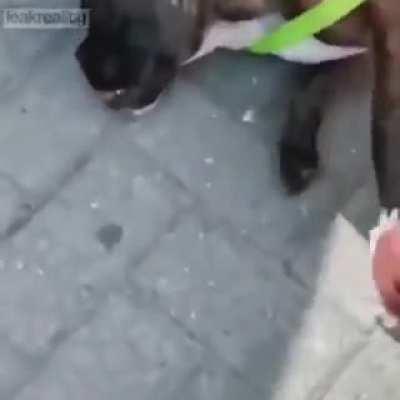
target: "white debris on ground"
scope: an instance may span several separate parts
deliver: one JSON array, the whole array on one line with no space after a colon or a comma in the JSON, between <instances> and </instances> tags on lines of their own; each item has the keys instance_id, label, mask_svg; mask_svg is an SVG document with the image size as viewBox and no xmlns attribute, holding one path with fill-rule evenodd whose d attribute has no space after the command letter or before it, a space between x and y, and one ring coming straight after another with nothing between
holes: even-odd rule
<instances>
[{"instance_id":1,"label":"white debris on ground","mask_svg":"<svg viewBox=\"0 0 400 400\"><path fill-rule=\"evenodd\" d=\"M255 121L255 110L253 109L249 109L245 111L242 117L242 121L245 123L254 123Z\"/></svg>"},{"instance_id":2,"label":"white debris on ground","mask_svg":"<svg viewBox=\"0 0 400 400\"><path fill-rule=\"evenodd\" d=\"M340 157L326 157L323 175L301 199L287 197L280 186L277 171L276 145L283 125L288 95L301 88L302 70L274 59L251 58L235 54L215 55L199 66L193 65L150 114L136 121L105 109L86 83L72 55L84 32L0 30L0 400L110 400L152 399L197 400L281 400L340 399L362 397L399 399L397 348L374 331L365 243L346 221L341 220L334 236L351 244L327 259L325 231L365 177L370 166L366 131L369 100L361 80L365 74L343 67L332 78L335 94L324 129L332 133L322 147L331 146ZM257 124L241 124L242 110L257 110ZM54 8L54 0L26 0L23 4ZM77 1L57 0L57 7L77 6ZM21 5L21 1L7 0L1 6ZM298 209L306 203L307 219ZM341 264L336 275L332 262ZM345 127L351 126L355 136L349 135ZM357 147L356 155L344 150Z\"/></svg>"}]
</instances>

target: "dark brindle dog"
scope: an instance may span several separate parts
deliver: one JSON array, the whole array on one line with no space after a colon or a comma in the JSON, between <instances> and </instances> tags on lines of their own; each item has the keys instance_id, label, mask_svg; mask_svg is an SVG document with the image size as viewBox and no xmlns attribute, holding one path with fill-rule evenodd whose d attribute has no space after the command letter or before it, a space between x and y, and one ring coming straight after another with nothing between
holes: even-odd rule
<instances>
[{"instance_id":1,"label":"dark brindle dog","mask_svg":"<svg viewBox=\"0 0 400 400\"><path fill-rule=\"evenodd\" d=\"M77 51L77 57L88 80L94 88L105 95L110 106L118 109L123 107L140 108L152 103L176 75L180 65L197 51L202 41L205 29L214 19L243 20L256 18L278 8L280 3L290 4L289 8L279 10L287 16L293 16L315 4L321 0L294 0L290 1L274 0L82 0L82 7L91 9L91 23L88 35ZM366 4L343 21L320 35L322 39L337 44L361 44L367 46L374 65L373 121L372 130L373 156L382 208L400 208L400 131L400 86L400 0L370 0ZM297 120L296 104L292 113L295 129L288 129L280 144L282 178L290 193L298 193L304 190L311 181L318 167L317 135L321 118L322 108L313 106L302 112L302 120Z\"/></svg>"}]
</instances>

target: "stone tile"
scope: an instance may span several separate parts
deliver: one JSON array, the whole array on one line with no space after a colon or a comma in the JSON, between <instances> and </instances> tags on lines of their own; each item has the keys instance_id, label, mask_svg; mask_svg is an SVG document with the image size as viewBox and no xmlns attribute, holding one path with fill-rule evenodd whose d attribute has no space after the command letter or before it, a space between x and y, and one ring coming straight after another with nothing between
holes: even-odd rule
<instances>
[{"instance_id":1,"label":"stone tile","mask_svg":"<svg viewBox=\"0 0 400 400\"><path fill-rule=\"evenodd\" d=\"M20 93L15 93L16 90L21 90L23 86L31 76L36 74L41 65L41 59L46 59L50 52L56 52L60 49L65 48L71 40L77 41L85 32L74 30L56 30L52 29L42 30L20 29L5 29L3 26L3 14L5 9L21 8L75 8L79 5L79 0L24 0L20 1L10 0L3 0L1 4L0 15L2 22L0 26L0 54L2 62L0 66L0 104L2 104L2 100L8 97L14 97Z\"/></svg>"},{"instance_id":2,"label":"stone tile","mask_svg":"<svg viewBox=\"0 0 400 400\"><path fill-rule=\"evenodd\" d=\"M306 400L323 398L343 372L357 358L369 341L375 329L375 316L380 310L380 303L372 279L368 242L339 214L330 230L326 241L311 244L291 256L290 270L286 260L286 268L289 277L307 290L314 290L312 303L304 314L302 327L291 342L290 355L281 376L274 399L302 399ZM341 399L346 397L338 396L333 398Z\"/></svg>"},{"instance_id":3,"label":"stone tile","mask_svg":"<svg viewBox=\"0 0 400 400\"><path fill-rule=\"evenodd\" d=\"M38 371L37 379L23 389L15 398L19 400L60 400L73 398L77 400L90 399L104 400L112 398L118 400L137 398L145 400L162 399L173 399L173 395L195 368L200 364L202 356L200 347L181 333L169 318L151 310L138 308L125 298L118 296L111 296L93 320L89 321L57 350L42 371Z\"/></svg>"},{"instance_id":4,"label":"stone tile","mask_svg":"<svg viewBox=\"0 0 400 400\"><path fill-rule=\"evenodd\" d=\"M74 46L70 45L52 55L46 54L35 68L36 73L15 94L0 99L0 117L2 121L2 128L0 132L0 171L13 179L27 191L31 202L38 203L68 176L72 174L77 166L90 156L111 114L105 111L103 107L86 85L73 55Z\"/></svg>"},{"instance_id":5,"label":"stone tile","mask_svg":"<svg viewBox=\"0 0 400 400\"><path fill-rule=\"evenodd\" d=\"M307 280L304 285L287 273L284 260L260 253L243 242L233 240L222 228L206 231L199 220L190 218L162 241L159 249L145 261L138 271L132 273L131 280L143 290L144 296L158 299L163 308L181 323L204 344L218 353L260 390L264 391L266 398L287 399L307 399L340 369L344 360L351 359L367 339L372 328L373 312L367 314L369 303L362 299L358 305L357 292L349 293L342 287L334 297L333 286L337 280L332 280L333 262L329 264L328 274L319 271L328 265L322 257L313 271L308 270ZM304 271L308 266L306 257L301 257L300 264L292 263ZM315 254L317 248L307 248L308 254ZM356 311L347 309L353 304Z\"/></svg>"},{"instance_id":6,"label":"stone tile","mask_svg":"<svg viewBox=\"0 0 400 400\"><path fill-rule=\"evenodd\" d=\"M216 363L205 362L203 366L195 369L191 375L187 377L185 381L175 394L173 398L177 400L184 400L188 399L197 400L205 400L209 399L222 400L228 399L237 400L247 399L252 400L265 400L265 396L262 391L256 389L250 385L242 378L236 374L232 373L229 369L224 369Z\"/></svg>"},{"instance_id":7,"label":"stone tile","mask_svg":"<svg viewBox=\"0 0 400 400\"><path fill-rule=\"evenodd\" d=\"M369 331L373 328L376 314L380 312L380 303L372 277L371 263L369 249L369 243L344 217L339 214L325 234L319 241L305 243L300 238L296 248L291 248L286 254L284 267L289 277L308 290L315 290L319 296L327 297L358 324L361 330Z\"/></svg>"},{"instance_id":8,"label":"stone tile","mask_svg":"<svg viewBox=\"0 0 400 400\"><path fill-rule=\"evenodd\" d=\"M135 146L129 137L115 135L110 141L106 141L103 148L97 149L97 155L82 173L62 191L19 232L1 245L0 252L0 300L2 312L0 319L0 335L7 338L20 350L34 357L45 354L55 346L60 339L76 328L95 311L106 294L110 291L124 286L124 275L126 266L135 264L144 252L151 248L153 241L166 230L174 215L189 204L189 197L167 178Z\"/></svg>"},{"instance_id":9,"label":"stone tile","mask_svg":"<svg viewBox=\"0 0 400 400\"><path fill-rule=\"evenodd\" d=\"M281 371L280 377L275 383L275 389L274 394L271 398L275 400L284 400L288 399L307 400L324 398L325 392L329 390L330 386L347 366L357 355L365 345L368 339L357 323L337 306L324 297L318 297L305 313L304 311L302 327L291 341L287 357Z\"/></svg>"},{"instance_id":10,"label":"stone tile","mask_svg":"<svg viewBox=\"0 0 400 400\"><path fill-rule=\"evenodd\" d=\"M271 391L281 372L285 370L286 361L292 342L299 333L304 316L312 301L313 293L305 291L283 275L282 260L260 253L243 242L235 242L221 229L204 231L201 222L194 218L189 218L162 240L159 249L146 260L137 271L133 271L130 276L133 285L140 294L150 299L156 296L163 308L181 323L204 344L220 355L258 387ZM347 333L352 332L351 322L331 305L332 316L325 310L324 324L330 328L337 325ZM336 357L340 357L339 350L347 351L348 342L338 338L339 344L332 342L332 353L327 348L325 356L318 365L321 370L330 358L334 361ZM324 344L328 348L329 341L335 338L330 336ZM322 331L319 340L323 340ZM328 327L323 333L329 332Z\"/></svg>"},{"instance_id":11,"label":"stone tile","mask_svg":"<svg viewBox=\"0 0 400 400\"><path fill-rule=\"evenodd\" d=\"M391 400L398 399L400 395L400 388L398 384L400 352L399 346L389 338L377 333L369 345L365 348L348 368L340 375L338 380L331 385L330 391L325 395L327 400L341 399L346 400L367 400L384 399Z\"/></svg>"}]
</instances>

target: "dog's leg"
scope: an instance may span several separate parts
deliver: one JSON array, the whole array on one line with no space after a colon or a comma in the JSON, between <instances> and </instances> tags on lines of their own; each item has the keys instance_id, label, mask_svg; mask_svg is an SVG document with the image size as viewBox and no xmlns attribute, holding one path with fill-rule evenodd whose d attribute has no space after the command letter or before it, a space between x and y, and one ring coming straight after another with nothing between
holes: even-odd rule
<instances>
[{"instance_id":1,"label":"dog's leg","mask_svg":"<svg viewBox=\"0 0 400 400\"><path fill-rule=\"evenodd\" d=\"M317 174L319 165L318 142L318 134L322 117L326 92L326 80L328 76L327 66L319 66L316 73L311 75L310 80L305 87L291 102L287 123L283 133L283 136L279 144L280 160L280 170L281 178L289 194L299 194L307 188Z\"/></svg>"},{"instance_id":2,"label":"dog's leg","mask_svg":"<svg viewBox=\"0 0 400 400\"><path fill-rule=\"evenodd\" d=\"M381 205L386 209L400 208L400 3L396 0L378 0L371 3L370 11L371 21L374 36L373 45L375 72L375 80L373 100L373 117L372 136L373 156Z\"/></svg>"}]
</instances>

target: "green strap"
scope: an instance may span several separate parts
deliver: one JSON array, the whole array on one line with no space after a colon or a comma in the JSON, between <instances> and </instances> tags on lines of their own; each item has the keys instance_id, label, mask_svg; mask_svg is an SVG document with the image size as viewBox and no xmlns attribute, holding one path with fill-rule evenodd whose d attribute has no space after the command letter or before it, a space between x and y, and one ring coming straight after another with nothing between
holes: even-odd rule
<instances>
[{"instance_id":1,"label":"green strap","mask_svg":"<svg viewBox=\"0 0 400 400\"><path fill-rule=\"evenodd\" d=\"M277 53L282 50L299 44L306 39L318 33L341 20L367 0L322 0L322 2L283 25L274 32L265 36L250 47L250 52L260 55L271 53Z\"/></svg>"}]
</instances>

